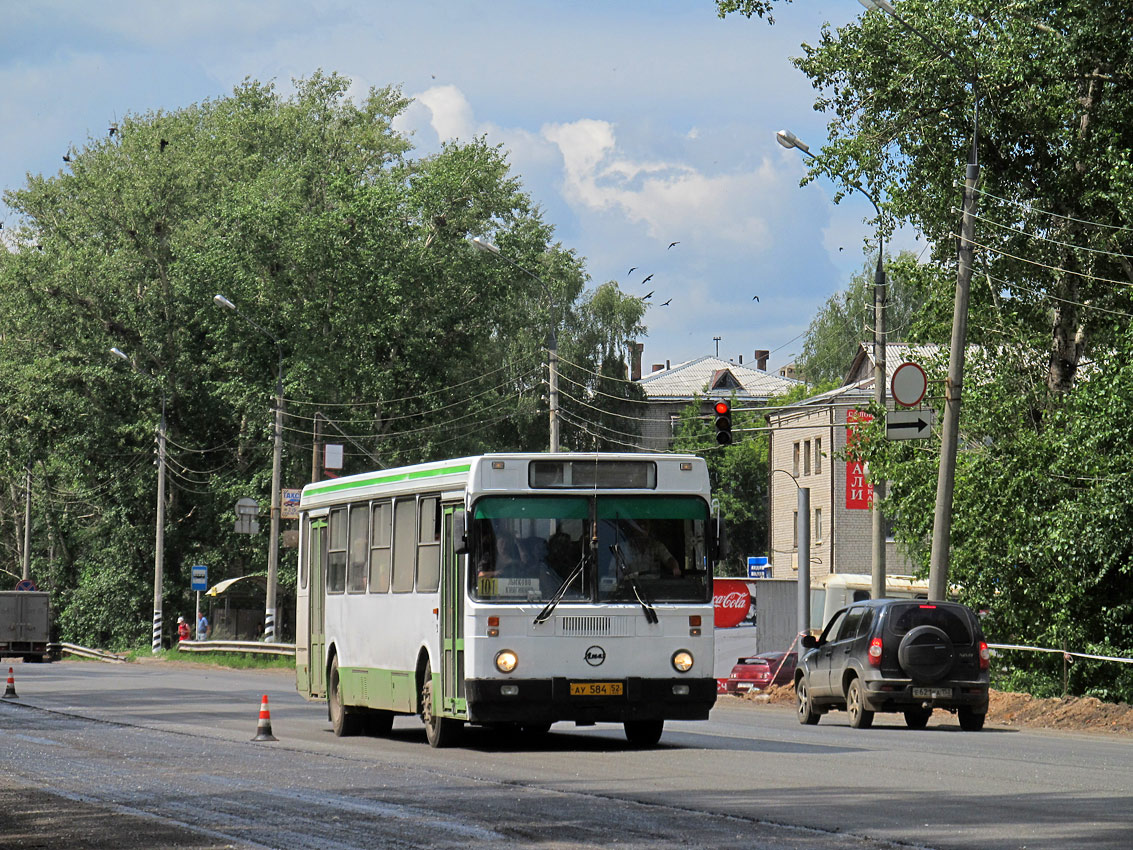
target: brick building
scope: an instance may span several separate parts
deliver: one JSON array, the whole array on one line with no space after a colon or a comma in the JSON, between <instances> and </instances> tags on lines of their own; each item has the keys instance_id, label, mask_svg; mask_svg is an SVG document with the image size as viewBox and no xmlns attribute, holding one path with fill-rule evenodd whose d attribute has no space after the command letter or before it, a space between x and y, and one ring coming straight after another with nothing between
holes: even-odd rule
<instances>
[{"instance_id":1,"label":"brick building","mask_svg":"<svg viewBox=\"0 0 1133 850\"><path fill-rule=\"evenodd\" d=\"M872 344L862 343L843 387L778 410L766 416L770 429L770 558L773 578L790 578L797 575L798 563L797 517L798 487L810 488L811 563L810 572L813 580L832 573L871 573L872 548L871 489L860 463L837 459L844 452L859 410L864 411L873 398L873 369ZM889 343L886 349L887 384L897 366L906 361L925 362L936 357L936 347ZM889 574L911 573L912 565L896 546L889 531L886 546L886 569Z\"/></svg>"}]
</instances>

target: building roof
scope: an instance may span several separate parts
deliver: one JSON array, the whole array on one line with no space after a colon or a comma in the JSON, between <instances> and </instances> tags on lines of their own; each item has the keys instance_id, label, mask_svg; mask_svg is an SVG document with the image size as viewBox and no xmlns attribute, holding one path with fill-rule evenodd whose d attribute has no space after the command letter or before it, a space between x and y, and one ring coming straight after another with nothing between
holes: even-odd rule
<instances>
[{"instance_id":1,"label":"building roof","mask_svg":"<svg viewBox=\"0 0 1133 850\"><path fill-rule=\"evenodd\" d=\"M714 395L731 396L747 400L764 400L783 393L798 385L799 381L710 356L704 356L643 376L638 383L650 401L687 401L696 396Z\"/></svg>"},{"instance_id":2,"label":"building roof","mask_svg":"<svg viewBox=\"0 0 1133 850\"><path fill-rule=\"evenodd\" d=\"M911 361L923 365L936 359L941 354L940 347L936 344L918 344L889 342L885 347L885 360L887 384L891 381L895 370L903 363ZM868 379L868 387L872 389L874 365L874 350L873 342L859 342L859 349L847 374L845 384L850 385Z\"/></svg>"},{"instance_id":3,"label":"building roof","mask_svg":"<svg viewBox=\"0 0 1133 850\"><path fill-rule=\"evenodd\" d=\"M845 405L850 406L870 401L873 397L874 370L873 343L862 341L848 374L846 383L839 388L801 400L787 408L783 408L780 413L827 405ZM887 343L885 357L887 391L895 370L903 363L911 361L923 365L935 360L943 353L937 344Z\"/></svg>"}]
</instances>

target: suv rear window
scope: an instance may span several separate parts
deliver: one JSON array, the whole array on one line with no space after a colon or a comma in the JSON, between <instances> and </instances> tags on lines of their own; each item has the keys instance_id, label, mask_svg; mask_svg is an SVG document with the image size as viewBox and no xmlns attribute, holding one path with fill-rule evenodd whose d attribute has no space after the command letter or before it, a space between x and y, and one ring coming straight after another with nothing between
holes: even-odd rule
<instances>
[{"instance_id":1,"label":"suv rear window","mask_svg":"<svg viewBox=\"0 0 1133 850\"><path fill-rule=\"evenodd\" d=\"M919 603L912 603L902 606L893 606L890 613L891 630L896 635L903 635L915 627L926 625L934 626L942 630L955 645L971 644L973 639L967 618L962 609Z\"/></svg>"}]
</instances>

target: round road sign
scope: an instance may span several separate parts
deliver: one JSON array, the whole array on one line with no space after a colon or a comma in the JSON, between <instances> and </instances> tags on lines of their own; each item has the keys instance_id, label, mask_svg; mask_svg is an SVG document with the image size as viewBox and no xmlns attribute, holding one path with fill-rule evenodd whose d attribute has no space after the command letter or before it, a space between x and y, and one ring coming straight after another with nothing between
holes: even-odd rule
<instances>
[{"instance_id":1,"label":"round road sign","mask_svg":"<svg viewBox=\"0 0 1133 850\"><path fill-rule=\"evenodd\" d=\"M15 590L20 591L38 591L37 585L33 579L23 579L18 581L15 587Z\"/></svg>"},{"instance_id":2,"label":"round road sign","mask_svg":"<svg viewBox=\"0 0 1133 850\"><path fill-rule=\"evenodd\" d=\"M904 362L895 369L891 382L891 394L894 400L902 406L911 407L920 403L926 393L927 385L927 377L921 366L912 362Z\"/></svg>"}]
</instances>

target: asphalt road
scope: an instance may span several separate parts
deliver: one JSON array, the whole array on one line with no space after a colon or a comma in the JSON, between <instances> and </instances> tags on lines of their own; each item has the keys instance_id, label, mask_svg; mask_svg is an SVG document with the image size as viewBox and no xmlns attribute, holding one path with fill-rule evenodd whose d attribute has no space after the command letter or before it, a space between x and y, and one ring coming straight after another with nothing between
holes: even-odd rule
<instances>
[{"instance_id":1,"label":"asphalt road","mask_svg":"<svg viewBox=\"0 0 1133 850\"><path fill-rule=\"evenodd\" d=\"M325 706L302 701L287 674L186 668L160 664L122 665L66 662L47 665L15 664L18 701L0 700L0 847L337 848L497 847L582 848L879 848L1127 848L1133 844L1133 743L1124 737L996 729L964 734L947 714L924 731L907 730L899 718L880 716L873 730L849 730L844 713L827 714L818 727L800 727L787 707L758 707L730 698L720 703L707 723L670 723L658 749L638 750L628 747L618 726L581 729L561 723L537 742L470 728L464 748L430 750L417 718L398 719L390 738L336 739L326 721ZM275 743L253 743L262 693L268 695Z\"/></svg>"}]
</instances>

